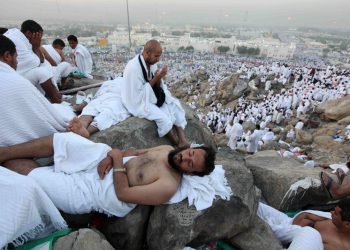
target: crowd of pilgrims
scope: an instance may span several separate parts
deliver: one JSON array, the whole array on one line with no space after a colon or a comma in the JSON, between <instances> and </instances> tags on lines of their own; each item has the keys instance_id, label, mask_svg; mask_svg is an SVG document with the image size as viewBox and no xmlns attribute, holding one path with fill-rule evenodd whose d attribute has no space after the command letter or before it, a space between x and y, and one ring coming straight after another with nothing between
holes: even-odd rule
<instances>
[{"instance_id":1,"label":"crowd of pilgrims","mask_svg":"<svg viewBox=\"0 0 350 250\"><path fill-rule=\"evenodd\" d=\"M210 87L204 97L209 98L215 97L217 88L220 82L233 73L239 73L241 79L247 82L254 78L259 79L255 82L263 88L257 100L251 100L244 96L240 97L234 109L223 106L218 99L212 103L208 112L198 107L199 93L193 91L193 86L188 87L187 92L190 96L190 101L186 103L193 109L197 111L198 118L214 133L225 133L229 139L228 145L233 149L240 148L252 153L256 152L261 144L275 139L275 134L267 127L270 123L279 126L286 120L294 116L299 118L304 114L314 111L316 106L326 101L336 99L350 94L350 70L334 66L326 65L324 61L306 61L278 62L267 59L260 59L227 55L216 55L203 53L195 54L173 53L164 55L163 61L171 65L168 75L168 87L185 77L189 77L198 70L204 69L209 76L208 83ZM253 131L243 131L239 122L253 122L258 127ZM288 131L287 137L294 138L296 133L295 128ZM280 85L277 92L271 88L272 83ZM300 120L296 127L302 130L303 124Z\"/></svg>"}]
</instances>

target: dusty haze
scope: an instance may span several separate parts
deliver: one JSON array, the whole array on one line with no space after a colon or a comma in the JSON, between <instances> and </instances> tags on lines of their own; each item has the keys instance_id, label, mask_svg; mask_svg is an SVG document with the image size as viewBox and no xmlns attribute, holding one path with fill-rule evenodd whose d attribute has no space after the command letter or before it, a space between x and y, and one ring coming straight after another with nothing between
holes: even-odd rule
<instances>
[{"instance_id":1,"label":"dusty haze","mask_svg":"<svg viewBox=\"0 0 350 250\"><path fill-rule=\"evenodd\" d=\"M172 24L237 25L253 25L269 27L277 26L296 27L304 26L347 29L350 27L350 0L231 0L161 0L129 0L129 5L131 24L141 23ZM26 19L33 19L43 23L72 22L106 23L111 24L126 24L126 0L121 0L26 0L1 0L1 11L0 24L15 23L19 24Z\"/></svg>"}]
</instances>

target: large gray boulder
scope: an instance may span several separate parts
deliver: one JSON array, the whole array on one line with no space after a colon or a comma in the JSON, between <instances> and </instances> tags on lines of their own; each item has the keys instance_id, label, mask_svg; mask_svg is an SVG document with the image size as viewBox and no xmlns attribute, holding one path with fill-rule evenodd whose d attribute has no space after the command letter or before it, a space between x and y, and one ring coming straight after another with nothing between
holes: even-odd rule
<instances>
[{"instance_id":1,"label":"large gray boulder","mask_svg":"<svg viewBox=\"0 0 350 250\"><path fill-rule=\"evenodd\" d=\"M126 149L131 148L147 148L171 143L166 137L159 138L155 122L135 117L131 117L105 130L97 132L91 136L91 140L107 144L114 148ZM187 125L185 129L186 138L187 138L189 142L194 142L200 144L210 145L216 147L210 131L206 128L204 128L203 124L195 117L194 112L184 105L183 106L186 112Z\"/></svg>"},{"instance_id":2,"label":"large gray boulder","mask_svg":"<svg viewBox=\"0 0 350 250\"><path fill-rule=\"evenodd\" d=\"M144 245L147 226L147 223L151 212L152 206L143 206L139 205L130 213L125 217L122 218L114 217L109 218L106 224L102 230L108 241L112 244L115 249L125 250L129 250L142 249L143 245Z\"/></svg>"},{"instance_id":3,"label":"large gray boulder","mask_svg":"<svg viewBox=\"0 0 350 250\"><path fill-rule=\"evenodd\" d=\"M53 248L55 250L97 250L95 249L104 250L112 250L114 249L111 245L105 238L103 235L96 230L94 230L83 228L85 229L80 229L60 238L54 243Z\"/></svg>"},{"instance_id":4,"label":"large gray boulder","mask_svg":"<svg viewBox=\"0 0 350 250\"><path fill-rule=\"evenodd\" d=\"M307 168L294 159L281 158L276 151L270 150L262 151L245 158L246 166L252 171L254 178L254 183L261 191L268 204L280 210L285 211L297 210L309 205L320 205L327 202L327 197L321 185L319 174L320 170L316 168L314 169Z\"/></svg>"},{"instance_id":5,"label":"large gray boulder","mask_svg":"<svg viewBox=\"0 0 350 250\"><path fill-rule=\"evenodd\" d=\"M280 241L276 237L269 225L257 216L255 216L253 225L247 230L229 239L228 242L235 246L236 246L240 249L249 250L265 249L274 250L279 250L283 249Z\"/></svg>"},{"instance_id":6,"label":"large gray boulder","mask_svg":"<svg viewBox=\"0 0 350 250\"><path fill-rule=\"evenodd\" d=\"M233 191L230 201L219 199L215 200L211 208L201 211L197 211L193 206L189 207L187 200L177 204L155 207L149 221L147 232L147 242L150 249L181 249L187 244L193 247L196 247L210 241L226 238L230 238L248 229L252 224L255 218L259 197L259 192L254 185L252 176L249 170L245 168L243 159L238 153L230 151L227 147L219 151L217 158L217 164L223 165L228 182Z\"/></svg>"},{"instance_id":7,"label":"large gray boulder","mask_svg":"<svg viewBox=\"0 0 350 250\"><path fill-rule=\"evenodd\" d=\"M333 100L328 101L320 105L317 110L318 113L323 113L322 117L326 120L334 120L338 121L348 116L350 116L350 96L345 96L345 97Z\"/></svg>"}]
</instances>

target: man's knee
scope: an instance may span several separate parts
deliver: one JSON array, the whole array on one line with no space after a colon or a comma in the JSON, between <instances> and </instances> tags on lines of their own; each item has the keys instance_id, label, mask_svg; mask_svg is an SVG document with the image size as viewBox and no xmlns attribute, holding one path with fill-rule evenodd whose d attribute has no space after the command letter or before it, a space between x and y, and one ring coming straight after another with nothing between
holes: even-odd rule
<instances>
[{"instance_id":1,"label":"man's knee","mask_svg":"<svg viewBox=\"0 0 350 250\"><path fill-rule=\"evenodd\" d=\"M10 160L3 163L3 166L11 170L23 175L27 175L35 168L39 166L34 160L26 159L17 159L15 160Z\"/></svg>"}]
</instances>

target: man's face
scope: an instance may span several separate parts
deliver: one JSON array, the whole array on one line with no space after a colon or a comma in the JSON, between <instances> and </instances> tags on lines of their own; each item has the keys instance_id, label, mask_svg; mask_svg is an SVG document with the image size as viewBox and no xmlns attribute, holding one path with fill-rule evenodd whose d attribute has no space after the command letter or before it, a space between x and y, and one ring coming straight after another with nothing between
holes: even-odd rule
<instances>
[{"instance_id":1,"label":"man's face","mask_svg":"<svg viewBox=\"0 0 350 250\"><path fill-rule=\"evenodd\" d=\"M336 206L338 207L335 207L334 211L331 211L332 221L333 224L337 227L342 227L340 226L344 223L343 222L341 215L341 211L342 211L340 207Z\"/></svg>"},{"instance_id":2,"label":"man's face","mask_svg":"<svg viewBox=\"0 0 350 250\"><path fill-rule=\"evenodd\" d=\"M61 51L65 48L63 46L56 44L52 46L54 47L52 48L55 48L57 50L61 50Z\"/></svg>"},{"instance_id":3,"label":"man's face","mask_svg":"<svg viewBox=\"0 0 350 250\"><path fill-rule=\"evenodd\" d=\"M69 46L73 49L75 49L78 43L77 42L73 40L69 40L68 43L69 41Z\"/></svg>"},{"instance_id":4,"label":"man's face","mask_svg":"<svg viewBox=\"0 0 350 250\"><path fill-rule=\"evenodd\" d=\"M182 173L189 174L196 172L203 172L206 153L207 152L202 149L188 148L179 148L169 152L168 159L169 164L176 170Z\"/></svg>"},{"instance_id":5,"label":"man's face","mask_svg":"<svg viewBox=\"0 0 350 250\"><path fill-rule=\"evenodd\" d=\"M23 34L28 38L26 39L30 40L28 41L33 44L33 42L35 43L36 41L34 40L40 40L40 42L43 34L42 30L41 32L34 32L28 31Z\"/></svg>"},{"instance_id":6,"label":"man's face","mask_svg":"<svg viewBox=\"0 0 350 250\"><path fill-rule=\"evenodd\" d=\"M149 65L152 65L156 63L160 60L160 56L162 55L162 49L160 48L158 48L153 51L148 51L143 54L145 62Z\"/></svg>"},{"instance_id":7,"label":"man's face","mask_svg":"<svg viewBox=\"0 0 350 250\"><path fill-rule=\"evenodd\" d=\"M9 52L5 52L4 58L5 62L15 70L17 69L17 54L15 51L15 53L11 55Z\"/></svg>"}]
</instances>

